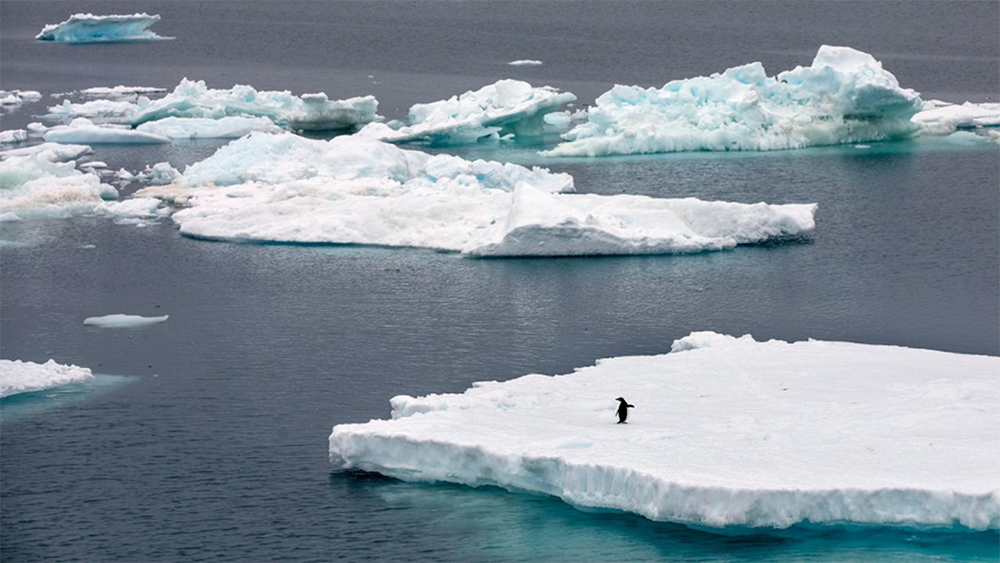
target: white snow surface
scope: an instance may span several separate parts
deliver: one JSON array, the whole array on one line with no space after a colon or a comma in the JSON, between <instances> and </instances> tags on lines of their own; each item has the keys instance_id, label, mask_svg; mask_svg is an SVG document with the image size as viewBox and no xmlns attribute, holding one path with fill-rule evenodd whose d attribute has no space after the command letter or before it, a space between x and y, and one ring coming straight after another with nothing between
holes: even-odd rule
<instances>
[{"instance_id":1,"label":"white snow surface","mask_svg":"<svg viewBox=\"0 0 1000 563\"><path fill-rule=\"evenodd\" d=\"M90 369L73 365L58 364L54 360L50 360L43 364L13 360L0 360L0 397L5 397L16 394L43 390L68 384L84 382L95 378Z\"/></svg>"},{"instance_id":2,"label":"white snow surface","mask_svg":"<svg viewBox=\"0 0 1000 563\"><path fill-rule=\"evenodd\" d=\"M278 132L283 130L269 119L265 117L226 116L219 119L201 118L189 118L171 117L143 123L137 126L135 130L143 133L147 133L171 139L224 138L238 138L255 131L270 132Z\"/></svg>"},{"instance_id":3,"label":"white snow surface","mask_svg":"<svg viewBox=\"0 0 1000 563\"><path fill-rule=\"evenodd\" d=\"M98 43L147 41L173 39L169 37L163 37L147 29L160 20L160 16L143 13L128 15L98 15L79 13L73 15L67 20L58 24L46 25L35 38L39 40L67 43Z\"/></svg>"},{"instance_id":4,"label":"white snow surface","mask_svg":"<svg viewBox=\"0 0 1000 563\"><path fill-rule=\"evenodd\" d=\"M895 77L870 55L850 48L823 45L809 67L800 67L768 77L761 63L752 63L709 76L673 81L658 89L618 85L600 96L588 111L588 120L564 135L565 141L546 153L551 156L595 156L693 151L770 150L903 138L912 135L919 128L909 119L923 107L918 93L900 87Z\"/></svg>"},{"instance_id":5,"label":"white snow surface","mask_svg":"<svg viewBox=\"0 0 1000 563\"><path fill-rule=\"evenodd\" d=\"M373 471L408 481L449 482L473 486L489 485L556 496L575 506L630 511L651 519L707 528L787 528L792 526L855 525L984 530L1000 528L1000 358L837 342L762 342L712 333L694 333L675 342L669 355L601 359L595 365L561 376L529 375L505 382L480 382L462 394L392 397L392 419L334 426L329 441L331 462L338 467ZM633 404L627 424L615 424L618 395Z\"/></svg>"},{"instance_id":6,"label":"white snow surface","mask_svg":"<svg viewBox=\"0 0 1000 563\"><path fill-rule=\"evenodd\" d=\"M533 87L527 82L505 79L475 91L470 91L446 100L412 106L409 112L409 124L395 128L383 123L370 123L357 134L390 142L398 143L422 140L451 145L473 143L484 137L499 138L501 132L519 133L540 131L543 124L542 119L545 114L558 110L564 104L576 100L576 96L569 92L562 93L551 87Z\"/></svg>"},{"instance_id":7,"label":"white snow surface","mask_svg":"<svg viewBox=\"0 0 1000 563\"><path fill-rule=\"evenodd\" d=\"M136 315L120 314L112 314L96 317L87 317L82 324L96 326L103 328L129 328L161 323L168 320L169 315L153 317L148 317Z\"/></svg>"},{"instance_id":8,"label":"white snow surface","mask_svg":"<svg viewBox=\"0 0 1000 563\"><path fill-rule=\"evenodd\" d=\"M337 137L329 141L312 140L286 133L275 135L255 133L224 146L214 156L188 167L173 185L139 190L136 195L157 198L185 207L171 216L184 234L207 239L252 241L352 244L421 247L480 256L561 256L698 252L807 232L814 227L814 204L775 205L660 199L632 195L606 196L573 194L573 177L540 169L408 150L357 135Z\"/></svg>"}]
</instances>

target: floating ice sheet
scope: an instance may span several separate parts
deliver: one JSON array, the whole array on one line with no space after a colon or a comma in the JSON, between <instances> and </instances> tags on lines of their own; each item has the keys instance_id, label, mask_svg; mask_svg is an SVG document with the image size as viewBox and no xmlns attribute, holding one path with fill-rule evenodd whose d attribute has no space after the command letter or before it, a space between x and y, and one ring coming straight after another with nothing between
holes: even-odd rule
<instances>
[{"instance_id":1,"label":"floating ice sheet","mask_svg":"<svg viewBox=\"0 0 1000 563\"><path fill-rule=\"evenodd\" d=\"M100 16L91 14L77 13L62 23L46 25L35 39L63 43L99 43L149 41L173 39L169 37L163 37L147 29L160 20L160 16L143 13L128 15L112 15Z\"/></svg>"},{"instance_id":2,"label":"floating ice sheet","mask_svg":"<svg viewBox=\"0 0 1000 563\"><path fill-rule=\"evenodd\" d=\"M573 190L572 177L542 169L412 151L356 135L320 141L287 134L272 135L255 133L226 145L210 158L190 166L173 185L140 190L137 195L162 199L184 207L172 216L183 234L208 239L243 241L352 244L421 247L480 256L577 256L698 252L805 233L814 227L815 204L772 205L661 199L623 195L614 197L565 193Z\"/></svg>"},{"instance_id":3,"label":"floating ice sheet","mask_svg":"<svg viewBox=\"0 0 1000 563\"><path fill-rule=\"evenodd\" d=\"M392 397L392 419L334 426L329 439L331 461L338 467L373 471L409 481L443 481L474 486L489 485L556 496L576 506L630 511L655 520L712 528L785 528L798 525L861 525L983 530L1000 529L1000 409L1000 358L837 342L761 342L711 333L695 333L675 342L669 355L607 359L563 376L529 375L506 382L479 382L462 394ZM626 424L616 424L616 396L635 405Z\"/></svg>"},{"instance_id":4,"label":"floating ice sheet","mask_svg":"<svg viewBox=\"0 0 1000 563\"><path fill-rule=\"evenodd\" d=\"M660 89L618 85L599 97L588 113L588 121L565 134L565 142L546 153L552 156L593 156L695 151L771 150L905 138L919 129L910 119L923 105L916 91L900 87L895 77L870 55L848 48L823 45L810 67L800 67L769 78L760 62L732 68L720 74L670 82Z\"/></svg>"},{"instance_id":5,"label":"floating ice sheet","mask_svg":"<svg viewBox=\"0 0 1000 563\"><path fill-rule=\"evenodd\" d=\"M484 137L497 137L501 134L536 133L542 130L543 116L559 109L562 105L576 100L576 96L570 93L561 93L550 87L533 87L526 82L514 80L502 80L475 91L470 91L456 97L431 103L414 105L409 112L409 125L401 125L395 128L383 123L373 123L364 127L358 134L395 143L423 140L441 144L458 144L473 143Z\"/></svg>"},{"instance_id":6,"label":"floating ice sheet","mask_svg":"<svg viewBox=\"0 0 1000 563\"><path fill-rule=\"evenodd\" d=\"M105 328L130 328L143 326L160 323L167 321L170 315L150 317L136 315L122 314L111 314L97 317L89 317L84 320L83 324Z\"/></svg>"},{"instance_id":7,"label":"floating ice sheet","mask_svg":"<svg viewBox=\"0 0 1000 563\"><path fill-rule=\"evenodd\" d=\"M55 387L92 380L94 376L89 368L59 364L54 361L50 360L43 364L13 360L0 360L0 397L5 397L16 394L43 390Z\"/></svg>"}]
</instances>

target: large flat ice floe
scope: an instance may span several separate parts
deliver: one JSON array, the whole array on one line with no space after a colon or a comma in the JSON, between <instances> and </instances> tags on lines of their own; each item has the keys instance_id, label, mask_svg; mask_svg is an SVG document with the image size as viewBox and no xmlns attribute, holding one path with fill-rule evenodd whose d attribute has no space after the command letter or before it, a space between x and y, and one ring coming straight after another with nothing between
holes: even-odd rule
<instances>
[{"instance_id":1,"label":"large flat ice floe","mask_svg":"<svg viewBox=\"0 0 1000 563\"><path fill-rule=\"evenodd\" d=\"M821 46L810 67L799 67L770 78L760 63L749 64L706 77L672 81L658 89L619 85L600 96L588 112L588 122L579 125L564 135L565 142L546 152L552 156L594 156L694 151L773 150L905 138L919 129L910 119L923 107L918 92L900 87L895 77L870 55L847 47Z\"/></svg>"},{"instance_id":2,"label":"large flat ice floe","mask_svg":"<svg viewBox=\"0 0 1000 563\"><path fill-rule=\"evenodd\" d=\"M94 317L89 317L84 320L83 324L105 328L132 328L165 322L169 319L169 315L150 317L137 315L121 314L111 314L107 315Z\"/></svg>"},{"instance_id":3,"label":"large flat ice floe","mask_svg":"<svg viewBox=\"0 0 1000 563\"><path fill-rule=\"evenodd\" d=\"M550 87L534 87L523 81L504 79L475 91L470 91L446 100L412 106L409 112L409 125L399 124L395 127L382 123L372 123L364 127L358 134L385 141L399 143L419 140L452 145L472 143L487 137L498 138L502 135L540 133L544 126L544 116L559 109L562 105L576 100L576 96L567 92L560 92Z\"/></svg>"},{"instance_id":4,"label":"large flat ice floe","mask_svg":"<svg viewBox=\"0 0 1000 563\"><path fill-rule=\"evenodd\" d=\"M837 342L762 342L711 333L694 333L675 342L669 355L607 359L563 376L529 375L506 382L479 382L462 394L392 397L392 419L334 426L329 441L331 462L338 467L373 471L408 481L447 482L476 486L489 485L556 496L575 506L630 511L655 520L709 528L784 528L800 525L849 525L968 530L1000 529L1000 358ZM634 407L626 424L617 424L615 398L623 395Z\"/></svg>"},{"instance_id":5,"label":"large flat ice floe","mask_svg":"<svg viewBox=\"0 0 1000 563\"><path fill-rule=\"evenodd\" d=\"M90 369L73 365L63 365L51 360L43 364L13 360L0 360L0 398L16 394L43 390L69 384L86 382L95 378Z\"/></svg>"},{"instance_id":6,"label":"large flat ice floe","mask_svg":"<svg viewBox=\"0 0 1000 563\"><path fill-rule=\"evenodd\" d=\"M681 253L720 249L779 237L800 235L814 228L815 204L766 205L700 201L693 199L660 199L633 195L605 196L566 193L574 190L572 177L543 169L413 151L357 135L337 137L329 141L311 140L286 133L275 135L255 133L224 146L214 156L188 167L172 185L139 190L139 196L156 197L184 208L171 215L183 234L207 239L244 241L349 244L419 247L483 256L558 256Z\"/></svg>"},{"instance_id":7,"label":"large flat ice floe","mask_svg":"<svg viewBox=\"0 0 1000 563\"><path fill-rule=\"evenodd\" d=\"M163 37L147 29L160 20L160 16L143 13L128 15L98 15L78 13L61 23L46 25L35 39L63 43L99 43L149 41L173 39L169 37Z\"/></svg>"}]
</instances>

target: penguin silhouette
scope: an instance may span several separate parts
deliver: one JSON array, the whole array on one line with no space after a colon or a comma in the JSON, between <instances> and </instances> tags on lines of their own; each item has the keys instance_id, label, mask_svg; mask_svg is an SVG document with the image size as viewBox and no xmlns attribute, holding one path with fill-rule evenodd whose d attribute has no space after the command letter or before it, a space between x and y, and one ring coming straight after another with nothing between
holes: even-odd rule
<instances>
[{"instance_id":1,"label":"penguin silhouette","mask_svg":"<svg viewBox=\"0 0 1000 563\"><path fill-rule=\"evenodd\" d=\"M619 396L616 400L620 402L617 412L617 415L619 419L618 424L626 423L626 420L628 416L628 408L634 408L634 405L628 404L626 400Z\"/></svg>"}]
</instances>

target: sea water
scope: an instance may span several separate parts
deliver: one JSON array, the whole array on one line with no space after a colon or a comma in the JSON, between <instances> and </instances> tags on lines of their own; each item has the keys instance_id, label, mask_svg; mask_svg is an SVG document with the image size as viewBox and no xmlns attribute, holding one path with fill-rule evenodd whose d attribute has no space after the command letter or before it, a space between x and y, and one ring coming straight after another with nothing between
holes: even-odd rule
<instances>
[{"instance_id":1,"label":"sea water","mask_svg":"<svg viewBox=\"0 0 1000 563\"><path fill-rule=\"evenodd\" d=\"M816 231L803 239L697 255L584 259L479 260L415 249L213 243L181 237L169 221L140 226L90 218L0 224L0 357L86 365L108 386L54 396L6 397L0 404L0 557L5 561L553 561L997 561L998 534L937 534L879 529L792 530L782 534L720 535L613 512L585 512L550 498L445 485L409 484L369 474L333 471L325 458L331 425L388 417L390 396L464 391L473 381L565 373L603 357L668 352L671 341L697 329L788 340L811 338L897 345L979 354L1000 355L1000 151L923 140L760 154L696 154L607 159L540 160L532 146L483 145L445 152L545 166L574 175L578 191L777 203L817 202ZM998 3L621 3L5 2L0 9L1 86L53 93L118 84L171 88L184 76L228 89L234 82L301 93L324 90L333 98L374 93L385 116L401 118L410 104L442 99L508 76L574 91L583 106L616 82L652 86L761 59L771 73L808 63L820 43L845 44L873 53L907 87L955 102L997 96ZM85 11L110 14L146 11L163 16L152 30L176 40L144 44L77 46L42 44L31 39L43 26ZM223 141L195 141L158 147L98 147L97 159L134 171L165 160L178 167L208 157ZM84 318L115 313L170 317L165 323L125 330L83 326ZM55 101L46 100L3 115L3 130L24 125ZM509 67L507 61L543 59L541 67Z\"/></svg>"}]
</instances>

